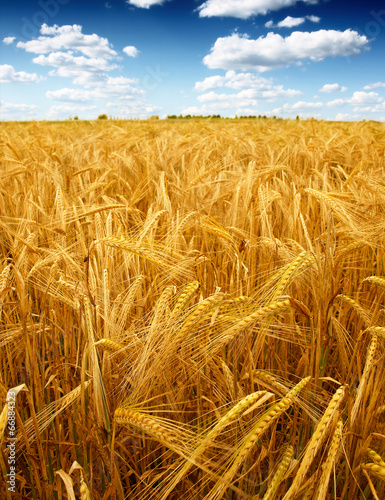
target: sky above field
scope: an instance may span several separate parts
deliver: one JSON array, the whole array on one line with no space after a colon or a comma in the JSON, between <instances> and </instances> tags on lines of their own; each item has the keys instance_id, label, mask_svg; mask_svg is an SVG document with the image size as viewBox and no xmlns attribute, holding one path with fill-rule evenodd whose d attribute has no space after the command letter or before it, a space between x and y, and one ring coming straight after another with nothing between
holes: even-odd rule
<instances>
[{"instance_id":1,"label":"sky above field","mask_svg":"<svg viewBox=\"0 0 385 500\"><path fill-rule=\"evenodd\" d=\"M92 119L103 113L113 117L128 118L144 118L154 115L210 115L233 116L258 115L290 117L311 117L335 120L385 119L385 3L380 0L85 0L2 0L0 7L0 92L2 120L63 119L76 115L81 119Z\"/></svg>"}]
</instances>

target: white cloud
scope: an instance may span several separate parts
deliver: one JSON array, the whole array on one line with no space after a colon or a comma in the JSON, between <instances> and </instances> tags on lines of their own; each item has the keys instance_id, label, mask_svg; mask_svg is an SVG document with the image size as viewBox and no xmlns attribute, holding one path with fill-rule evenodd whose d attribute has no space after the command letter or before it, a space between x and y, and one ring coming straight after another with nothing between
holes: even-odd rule
<instances>
[{"instance_id":1,"label":"white cloud","mask_svg":"<svg viewBox=\"0 0 385 500\"><path fill-rule=\"evenodd\" d=\"M306 60L321 61L327 57L359 55L366 48L369 42L366 36L360 35L355 31L348 29L343 32L334 30L322 30L311 32L302 32L296 31L285 37L274 33L270 33L255 40L249 39L247 35L240 35L236 32L230 36L217 39L209 54L204 57L203 61L205 65L212 69L217 68L239 70L251 70L261 72L284 67Z\"/></svg>"},{"instance_id":2,"label":"white cloud","mask_svg":"<svg viewBox=\"0 0 385 500\"><path fill-rule=\"evenodd\" d=\"M382 102L377 104L372 108L371 107L371 112L376 112L374 113L380 112L384 112L385 110L385 103L383 100Z\"/></svg>"},{"instance_id":3,"label":"white cloud","mask_svg":"<svg viewBox=\"0 0 385 500\"><path fill-rule=\"evenodd\" d=\"M302 24L307 20L311 21L312 22L317 23L321 20L320 19L319 17L313 15L309 15L309 16L294 18L296 17L287 16L286 18L279 22L275 25L274 24L271 20L265 23L265 27L268 28L276 27L277 28L290 28L298 26Z\"/></svg>"},{"instance_id":4,"label":"white cloud","mask_svg":"<svg viewBox=\"0 0 385 500\"><path fill-rule=\"evenodd\" d=\"M257 15L264 15L271 11L274 11L293 6L301 0L216 0L208 0L198 7L200 17L234 17L244 19ZM317 4L319 0L302 0L303 3L308 4Z\"/></svg>"},{"instance_id":5,"label":"white cloud","mask_svg":"<svg viewBox=\"0 0 385 500\"><path fill-rule=\"evenodd\" d=\"M275 108L273 111L274 114L286 113L289 114L297 113L301 113L310 109L319 109L325 104L321 102L314 102L298 101L297 103L291 104L286 103L281 107Z\"/></svg>"},{"instance_id":6,"label":"white cloud","mask_svg":"<svg viewBox=\"0 0 385 500\"><path fill-rule=\"evenodd\" d=\"M50 99L58 101L71 102L85 102L94 100L97 96L94 90L77 89L67 88L61 88L63 89L52 91L47 91L46 96Z\"/></svg>"},{"instance_id":7,"label":"white cloud","mask_svg":"<svg viewBox=\"0 0 385 500\"><path fill-rule=\"evenodd\" d=\"M281 85L275 84L273 79L269 79L250 73L237 73L234 71L228 71L225 76L215 75L217 76L208 77L201 82L197 82L195 85L195 90L202 92L222 87L239 90L247 89L251 89L255 92L255 96L259 98L271 100L281 97L293 97L301 95L301 91L292 89L286 89Z\"/></svg>"},{"instance_id":8,"label":"white cloud","mask_svg":"<svg viewBox=\"0 0 385 500\"><path fill-rule=\"evenodd\" d=\"M26 42L18 42L17 47L22 48L28 52L39 54L43 54L56 51L67 50L77 51L91 58L97 58L112 59L117 57L117 53L112 47L108 40L95 34L89 35L82 34L82 26L78 25L66 25L59 27L57 24L51 27L43 24L40 30L41 35L36 39L30 40Z\"/></svg>"},{"instance_id":9,"label":"white cloud","mask_svg":"<svg viewBox=\"0 0 385 500\"><path fill-rule=\"evenodd\" d=\"M13 41L17 38L15 37L10 36L8 37L3 38L2 42L7 45L9 45L13 43Z\"/></svg>"},{"instance_id":10,"label":"white cloud","mask_svg":"<svg viewBox=\"0 0 385 500\"><path fill-rule=\"evenodd\" d=\"M314 23L319 23L321 19L320 17L313 15L309 15L305 17L310 21Z\"/></svg>"},{"instance_id":11,"label":"white cloud","mask_svg":"<svg viewBox=\"0 0 385 500\"><path fill-rule=\"evenodd\" d=\"M375 104L379 103L383 101L383 98L379 96L377 92L372 92L356 91L348 101L350 103L357 106L365 106L369 104Z\"/></svg>"},{"instance_id":12,"label":"white cloud","mask_svg":"<svg viewBox=\"0 0 385 500\"><path fill-rule=\"evenodd\" d=\"M124 99L129 99L135 96L142 96L144 91L133 86L132 83L136 84L138 82L136 79L132 79L121 77L107 77L105 82L90 90L82 88L78 89L70 88L64 88L46 93L47 98L57 101L66 102L88 102L100 99L111 99L115 98L119 100Z\"/></svg>"},{"instance_id":13,"label":"white cloud","mask_svg":"<svg viewBox=\"0 0 385 500\"><path fill-rule=\"evenodd\" d=\"M52 68L49 72L50 76L70 78L74 84L81 88L62 88L46 91L46 98L63 103L62 107L52 107L53 111L59 113L67 112L70 103L86 103L102 105L104 100L116 101L117 106L123 101L137 100L141 102L144 94L161 83L161 79L165 74L153 68L147 69L147 74L141 82L135 78L129 78L122 76L114 77L110 76L110 71L122 68L114 61L121 59L107 38L103 38L95 34L89 35L82 33L82 25L49 26L45 24L40 29L41 36L26 42L19 42L17 46L37 55L33 58L33 63ZM124 51L128 56L135 57L140 53L134 46L125 46ZM146 109L153 111L151 104L145 103L140 107L141 112L146 113Z\"/></svg>"},{"instance_id":14,"label":"white cloud","mask_svg":"<svg viewBox=\"0 0 385 500\"><path fill-rule=\"evenodd\" d=\"M0 101L0 118L6 120L18 120L29 119L35 116L39 108L37 105L32 105L20 103L12 103Z\"/></svg>"},{"instance_id":15,"label":"white cloud","mask_svg":"<svg viewBox=\"0 0 385 500\"><path fill-rule=\"evenodd\" d=\"M286 18L279 22L278 21L277 27L281 28L282 27L291 28L299 25L304 23L306 19L303 17L296 18L289 16L286 17Z\"/></svg>"},{"instance_id":16,"label":"white cloud","mask_svg":"<svg viewBox=\"0 0 385 500\"><path fill-rule=\"evenodd\" d=\"M257 115L262 113L258 109L257 103L241 102L243 101L235 102L229 98L227 101L225 100L218 102L206 103L200 106L191 106L184 108L181 112L182 115L216 115L218 114L222 116L247 115Z\"/></svg>"},{"instance_id":17,"label":"white cloud","mask_svg":"<svg viewBox=\"0 0 385 500\"><path fill-rule=\"evenodd\" d=\"M140 100L135 100L135 101L115 103L117 102L108 102L106 106L110 109L116 109L117 114L124 117L136 115L143 116L143 117L151 113L154 113L162 109L158 106L149 104L144 101Z\"/></svg>"},{"instance_id":18,"label":"white cloud","mask_svg":"<svg viewBox=\"0 0 385 500\"><path fill-rule=\"evenodd\" d=\"M355 120L360 117L357 115L353 115L349 113L337 113L335 120L340 121L346 121Z\"/></svg>"},{"instance_id":19,"label":"white cloud","mask_svg":"<svg viewBox=\"0 0 385 500\"><path fill-rule=\"evenodd\" d=\"M220 114L223 116L232 115L236 114L237 110L239 111L239 107L229 99L226 101L204 104L201 106L191 106L184 108L181 112L182 115L188 115L186 114L197 115L207 115ZM255 109L254 114L258 113Z\"/></svg>"},{"instance_id":20,"label":"white cloud","mask_svg":"<svg viewBox=\"0 0 385 500\"><path fill-rule=\"evenodd\" d=\"M21 111L33 111L39 108L38 107L37 105L31 105L19 103L9 103L2 101L1 100L0 105L2 110L5 111L15 111L13 110Z\"/></svg>"},{"instance_id":21,"label":"white cloud","mask_svg":"<svg viewBox=\"0 0 385 500\"><path fill-rule=\"evenodd\" d=\"M135 7L148 9L153 6L156 5L162 5L166 0L126 0L127 4L135 6Z\"/></svg>"},{"instance_id":22,"label":"white cloud","mask_svg":"<svg viewBox=\"0 0 385 500\"><path fill-rule=\"evenodd\" d=\"M54 106L51 106L46 117L49 118L66 115L67 116L70 114L75 114L90 111L97 109L98 108L94 105L90 106L77 106L62 105L58 105Z\"/></svg>"},{"instance_id":23,"label":"white cloud","mask_svg":"<svg viewBox=\"0 0 385 500\"><path fill-rule=\"evenodd\" d=\"M284 88L283 85L275 83L274 78L267 78L251 73L237 73L234 71L229 71L223 76L217 75L209 77L195 84L195 90L203 93L197 97L197 100L202 106L190 106L184 109L182 114L209 115L215 114L240 115L253 115L260 114L259 105L259 100L270 101L274 101L280 98L286 99L299 96L303 93L298 90ZM224 92L215 92L214 90L219 88L226 89ZM230 93L228 92L234 89L236 92Z\"/></svg>"},{"instance_id":24,"label":"white cloud","mask_svg":"<svg viewBox=\"0 0 385 500\"><path fill-rule=\"evenodd\" d=\"M258 103L255 98L257 94L255 90L251 89L246 89L248 90L243 90L235 94L218 94L212 91L202 95L198 96L197 100L202 103L213 102L226 102L230 100L234 104L246 106L257 106Z\"/></svg>"},{"instance_id":25,"label":"white cloud","mask_svg":"<svg viewBox=\"0 0 385 500\"><path fill-rule=\"evenodd\" d=\"M75 84L87 86L93 85L106 80L106 73L111 70L116 69L117 65L111 63L102 58L90 58L83 56L75 56L68 52L53 52L46 56L42 55L38 56L33 59L34 63L44 66L50 66L58 69L49 72L51 76L58 76L72 78Z\"/></svg>"},{"instance_id":26,"label":"white cloud","mask_svg":"<svg viewBox=\"0 0 385 500\"><path fill-rule=\"evenodd\" d=\"M51 27L44 24L40 31L46 36L40 36L35 40L31 40L27 42L21 42L17 45L28 51L40 54L33 59L34 64L55 68L49 72L50 76L58 76L72 79L74 84L82 86L86 89L92 87L105 87L103 94L107 97L124 94L143 93L137 89L134 89L131 84L139 83L136 79L128 79L123 77L111 78L107 73L120 67L110 59L117 59L118 55L113 49L108 40L97 35L86 35L82 33L82 27L77 25L60 27L56 25ZM89 100L93 94L79 91L85 89L60 89L56 95L54 91L49 94L52 99L57 95L60 100L64 98L72 100L74 94L77 101L80 94L82 100ZM125 52L133 57L139 53L134 46L125 47ZM63 49L53 51L53 47ZM105 88L110 85L110 89Z\"/></svg>"},{"instance_id":27,"label":"white cloud","mask_svg":"<svg viewBox=\"0 0 385 500\"><path fill-rule=\"evenodd\" d=\"M373 92L355 91L351 97L342 99L337 99L327 102L327 107L333 107L344 106L348 104L355 105L354 112L360 111L361 112L376 112L381 111L385 109L384 104L384 98L380 97L377 92Z\"/></svg>"},{"instance_id":28,"label":"white cloud","mask_svg":"<svg viewBox=\"0 0 385 500\"><path fill-rule=\"evenodd\" d=\"M39 76L35 73L29 73L22 71L16 72L13 66L6 64L0 66L0 83L17 83L15 82L23 83L36 83L40 82L43 78Z\"/></svg>"},{"instance_id":29,"label":"white cloud","mask_svg":"<svg viewBox=\"0 0 385 500\"><path fill-rule=\"evenodd\" d=\"M377 82L365 86L365 87L362 88L365 90L370 90L382 87L385 87L385 83L383 82Z\"/></svg>"},{"instance_id":30,"label":"white cloud","mask_svg":"<svg viewBox=\"0 0 385 500\"><path fill-rule=\"evenodd\" d=\"M139 54L140 53L138 49L134 46L127 46L123 48L123 51L127 56L136 58Z\"/></svg>"},{"instance_id":31,"label":"white cloud","mask_svg":"<svg viewBox=\"0 0 385 500\"><path fill-rule=\"evenodd\" d=\"M347 87L343 86L341 86L337 83L333 83L335 84L326 84L321 88L319 90L320 92L329 93L338 92L343 92L347 90Z\"/></svg>"},{"instance_id":32,"label":"white cloud","mask_svg":"<svg viewBox=\"0 0 385 500\"><path fill-rule=\"evenodd\" d=\"M335 99L331 101L327 102L327 106L329 107L333 107L342 106L348 103L348 99L344 99L340 98L341 99Z\"/></svg>"}]
</instances>

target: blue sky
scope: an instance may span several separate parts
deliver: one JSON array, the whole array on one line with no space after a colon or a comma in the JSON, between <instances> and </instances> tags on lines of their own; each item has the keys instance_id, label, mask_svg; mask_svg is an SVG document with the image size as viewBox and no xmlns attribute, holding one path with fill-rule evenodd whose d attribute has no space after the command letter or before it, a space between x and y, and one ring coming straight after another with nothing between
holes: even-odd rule
<instances>
[{"instance_id":1,"label":"blue sky","mask_svg":"<svg viewBox=\"0 0 385 500\"><path fill-rule=\"evenodd\" d=\"M119 118L145 118L152 115L183 114L259 115L291 117L299 116L338 120L385 119L385 4L380 0L111 0L2 0L0 8L0 95L2 120L41 119L64 119L76 115L85 119L95 118L102 113Z\"/></svg>"}]
</instances>

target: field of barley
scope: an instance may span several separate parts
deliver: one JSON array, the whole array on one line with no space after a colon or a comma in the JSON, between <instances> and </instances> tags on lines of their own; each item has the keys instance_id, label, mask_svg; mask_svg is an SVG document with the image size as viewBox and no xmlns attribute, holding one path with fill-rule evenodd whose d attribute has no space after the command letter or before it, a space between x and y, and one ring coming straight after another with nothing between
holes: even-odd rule
<instances>
[{"instance_id":1,"label":"field of barley","mask_svg":"<svg viewBox=\"0 0 385 500\"><path fill-rule=\"evenodd\" d=\"M344 123L307 120L189 120L2 123L0 194L0 460L3 499L179 500L384 499L385 491L385 123L374 122Z\"/></svg>"}]
</instances>

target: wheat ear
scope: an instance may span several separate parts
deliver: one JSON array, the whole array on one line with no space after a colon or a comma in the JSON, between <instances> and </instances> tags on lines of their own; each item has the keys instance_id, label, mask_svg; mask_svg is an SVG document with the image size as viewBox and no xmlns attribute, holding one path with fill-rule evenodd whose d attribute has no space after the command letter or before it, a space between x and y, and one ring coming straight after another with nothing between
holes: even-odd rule
<instances>
[{"instance_id":1,"label":"wheat ear","mask_svg":"<svg viewBox=\"0 0 385 500\"><path fill-rule=\"evenodd\" d=\"M361 305L355 300L343 294L339 294L336 298L341 300L345 302L351 306L361 318L363 320L365 327L368 327L370 322L370 316Z\"/></svg>"},{"instance_id":2,"label":"wheat ear","mask_svg":"<svg viewBox=\"0 0 385 500\"><path fill-rule=\"evenodd\" d=\"M383 339L385 338L385 327L371 327L366 330L367 331L377 334L378 336L379 337Z\"/></svg>"},{"instance_id":3,"label":"wheat ear","mask_svg":"<svg viewBox=\"0 0 385 500\"><path fill-rule=\"evenodd\" d=\"M162 442L171 442L175 441L175 437L168 432L164 427L159 424L153 419L137 411L120 407L115 410L114 418L116 422L122 425L130 425L145 431L145 432Z\"/></svg>"},{"instance_id":4,"label":"wheat ear","mask_svg":"<svg viewBox=\"0 0 385 500\"><path fill-rule=\"evenodd\" d=\"M374 462L380 465L385 468L385 462L381 456L374 450L369 448L367 453L371 458Z\"/></svg>"},{"instance_id":5,"label":"wheat ear","mask_svg":"<svg viewBox=\"0 0 385 500\"><path fill-rule=\"evenodd\" d=\"M363 398L367 389L367 383L373 362L375 353L377 348L378 340L378 336L376 332L374 332L370 343L368 349L366 360L363 372L359 385L355 400L354 405L351 412L350 421L352 427L355 421Z\"/></svg>"},{"instance_id":6,"label":"wheat ear","mask_svg":"<svg viewBox=\"0 0 385 500\"><path fill-rule=\"evenodd\" d=\"M140 246L122 237L107 237L100 240L98 240L106 245L115 248L127 251L139 257L143 258L161 266L164 266L170 268L174 266L165 262L157 257L155 253L142 246Z\"/></svg>"},{"instance_id":7,"label":"wheat ear","mask_svg":"<svg viewBox=\"0 0 385 500\"><path fill-rule=\"evenodd\" d=\"M301 253L291 262L282 276L279 281L277 287L271 300L273 301L277 299L285 290L290 283L291 279L296 275L296 273L300 272L309 265L315 261L314 255L306 251Z\"/></svg>"},{"instance_id":8,"label":"wheat ear","mask_svg":"<svg viewBox=\"0 0 385 500\"><path fill-rule=\"evenodd\" d=\"M197 305L192 312L186 319L178 333L176 338L182 337L184 333L190 331L190 333L193 333L192 325L196 330L196 327L203 315L209 310L218 302L223 298L224 294L222 293L218 293L209 297L197 304Z\"/></svg>"},{"instance_id":9,"label":"wheat ear","mask_svg":"<svg viewBox=\"0 0 385 500\"><path fill-rule=\"evenodd\" d=\"M200 285L198 281L193 282L188 284L183 291L179 297L173 310L170 317L170 324L180 314L187 305L192 298L195 293L198 289Z\"/></svg>"},{"instance_id":10,"label":"wheat ear","mask_svg":"<svg viewBox=\"0 0 385 500\"><path fill-rule=\"evenodd\" d=\"M329 482L332 469L334 463L338 452L341 440L342 432L343 428L343 424L342 420L339 420L336 426L333 436L331 444L326 461L322 466L322 473L321 477L319 481L319 485L318 490L315 497L315 500L326 500Z\"/></svg>"},{"instance_id":11,"label":"wheat ear","mask_svg":"<svg viewBox=\"0 0 385 500\"><path fill-rule=\"evenodd\" d=\"M123 350L126 346L115 340L110 338L104 338L97 341L94 345L95 347L98 346L102 347L102 349L115 353Z\"/></svg>"},{"instance_id":12,"label":"wheat ear","mask_svg":"<svg viewBox=\"0 0 385 500\"><path fill-rule=\"evenodd\" d=\"M88 487L84 479L83 473L81 469L80 474L80 500L92 500L92 497Z\"/></svg>"},{"instance_id":13,"label":"wheat ear","mask_svg":"<svg viewBox=\"0 0 385 500\"><path fill-rule=\"evenodd\" d=\"M266 306L258 309L250 315L245 317L241 320L218 336L214 340L218 347L224 345L234 338L235 335L242 329L250 325L263 317L280 312L286 309L292 305L289 299L280 301L275 301Z\"/></svg>"},{"instance_id":14,"label":"wheat ear","mask_svg":"<svg viewBox=\"0 0 385 500\"><path fill-rule=\"evenodd\" d=\"M300 466L294 479L291 487L283 498L283 500L288 500L294 498L299 489L302 485L306 474L309 469L311 464L325 437L327 429L328 429L333 419L334 415L344 398L346 390L346 386L340 386L335 393L330 402L325 412L316 428L314 433L310 441L307 446L305 453Z\"/></svg>"},{"instance_id":15,"label":"wheat ear","mask_svg":"<svg viewBox=\"0 0 385 500\"><path fill-rule=\"evenodd\" d=\"M283 398L275 404L266 412L262 416L253 427L252 429L245 438L243 443L233 456L233 462L231 466L221 479L216 484L211 491L205 498L205 500L212 500L221 498L225 489L228 487L237 471L259 438L272 424L284 412L289 408L298 394L307 384L311 378L310 376L303 379Z\"/></svg>"},{"instance_id":16,"label":"wheat ear","mask_svg":"<svg viewBox=\"0 0 385 500\"><path fill-rule=\"evenodd\" d=\"M361 464L361 468L369 471L378 478L382 480L383 481L385 481L385 467L377 463L364 463L366 464Z\"/></svg>"},{"instance_id":17,"label":"wheat ear","mask_svg":"<svg viewBox=\"0 0 385 500\"><path fill-rule=\"evenodd\" d=\"M188 457L188 461L186 461L166 488L160 500L166 500L171 492L187 473L190 469L198 460L198 459L213 442L223 429L236 419L242 412L256 403L259 405L266 401L269 398L273 396L273 394L266 391L259 391L248 395L240 401L224 415L220 418L213 428L206 434L201 442L198 446Z\"/></svg>"},{"instance_id":18,"label":"wheat ear","mask_svg":"<svg viewBox=\"0 0 385 500\"><path fill-rule=\"evenodd\" d=\"M381 277L373 276L369 276L362 281L365 282L369 282L382 287L385 287L385 278Z\"/></svg>"},{"instance_id":19,"label":"wheat ear","mask_svg":"<svg viewBox=\"0 0 385 500\"><path fill-rule=\"evenodd\" d=\"M289 466L293 456L294 450L292 446L288 446L288 447L282 458L278 467L274 475L262 500L274 500L276 497L276 492L281 482L283 477Z\"/></svg>"}]
</instances>

